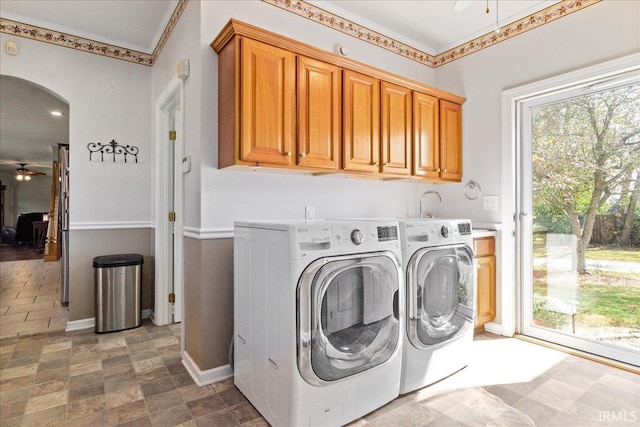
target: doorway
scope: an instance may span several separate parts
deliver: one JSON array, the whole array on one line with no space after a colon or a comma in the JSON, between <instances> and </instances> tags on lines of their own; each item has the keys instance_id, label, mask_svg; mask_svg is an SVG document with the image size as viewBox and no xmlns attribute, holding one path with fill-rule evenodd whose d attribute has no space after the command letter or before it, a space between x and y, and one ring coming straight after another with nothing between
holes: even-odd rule
<instances>
[{"instance_id":1,"label":"doorway","mask_svg":"<svg viewBox=\"0 0 640 427\"><path fill-rule=\"evenodd\" d=\"M0 180L4 188L2 208L2 281L2 338L14 332L24 334L65 330L68 318L68 308L61 303L61 274L64 263L59 259L57 246L60 242L56 208L58 204L57 194L53 195L53 188L57 186L58 144L69 144L69 104L57 94L33 82L3 74L0 78L0 129L2 140L0 147ZM13 281L12 274L30 279Z\"/></svg>"},{"instance_id":2,"label":"doorway","mask_svg":"<svg viewBox=\"0 0 640 427\"><path fill-rule=\"evenodd\" d=\"M183 222L183 185L182 173L184 121L184 91L183 82L175 76L156 101L156 230L155 234L156 244L155 254L156 262L156 275L155 306L153 321L159 325L181 322L183 310Z\"/></svg>"},{"instance_id":3,"label":"doorway","mask_svg":"<svg viewBox=\"0 0 640 427\"><path fill-rule=\"evenodd\" d=\"M591 69L580 78L569 79L562 85L552 84L517 100L516 187L519 285L520 295L520 330L523 334L631 365L640 366L639 314L637 308L640 301L640 237L640 210L637 201L640 190L640 74L636 68L610 66L607 70Z\"/></svg>"}]
</instances>

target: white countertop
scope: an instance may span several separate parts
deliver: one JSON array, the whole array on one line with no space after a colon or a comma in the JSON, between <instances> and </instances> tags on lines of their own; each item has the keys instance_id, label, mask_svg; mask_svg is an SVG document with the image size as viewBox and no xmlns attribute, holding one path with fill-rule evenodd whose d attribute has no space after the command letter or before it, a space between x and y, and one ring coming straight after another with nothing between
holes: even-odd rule
<instances>
[{"instance_id":1,"label":"white countertop","mask_svg":"<svg viewBox=\"0 0 640 427\"><path fill-rule=\"evenodd\" d=\"M475 238L489 237L493 237L497 236L497 231L495 230L479 229L472 229L472 236L475 240Z\"/></svg>"}]
</instances>

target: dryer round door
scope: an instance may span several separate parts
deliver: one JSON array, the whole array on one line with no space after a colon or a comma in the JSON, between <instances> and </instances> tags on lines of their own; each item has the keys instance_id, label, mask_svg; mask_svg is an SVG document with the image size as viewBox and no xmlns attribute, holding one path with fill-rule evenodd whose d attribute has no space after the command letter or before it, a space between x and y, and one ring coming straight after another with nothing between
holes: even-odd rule
<instances>
[{"instance_id":1,"label":"dryer round door","mask_svg":"<svg viewBox=\"0 0 640 427\"><path fill-rule=\"evenodd\" d=\"M320 259L309 265L300 278L297 291L298 337L298 367L303 378L311 384L320 385L345 378L382 364L388 360L399 345L401 329L399 323L398 301L401 278L401 269L399 261L392 253L380 253L352 255Z\"/></svg>"},{"instance_id":2,"label":"dryer round door","mask_svg":"<svg viewBox=\"0 0 640 427\"><path fill-rule=\"evenodd\" d=\"M407 303L408 313L407 320L408 336L412 344L418 348L427 348L432 345L454 339L462 334L473 325L475 277L472 250L468 245L453 245L449 246L422 249L416 252L409 262L407 270Z\"/></svg>"}]
</instances>

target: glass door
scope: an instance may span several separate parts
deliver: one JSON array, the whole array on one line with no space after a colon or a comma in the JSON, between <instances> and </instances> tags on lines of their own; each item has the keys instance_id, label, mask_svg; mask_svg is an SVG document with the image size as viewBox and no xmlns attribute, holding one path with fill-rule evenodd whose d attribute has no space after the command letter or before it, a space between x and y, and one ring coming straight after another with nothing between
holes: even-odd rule
<instances>
[{"instance_id":1,"label":"glass door","mask_svg":"<svg viewBox=\"0 0 640 427\"><path fill-rule=\"evenodd\" d=\"M519 152L519 199L520 267L522 289L521 330L524 334L626 363L640 366L640 200L640 78L636 72L545 93L521 102L519 110L521 137Z\"/></svg>"}]
</instances>

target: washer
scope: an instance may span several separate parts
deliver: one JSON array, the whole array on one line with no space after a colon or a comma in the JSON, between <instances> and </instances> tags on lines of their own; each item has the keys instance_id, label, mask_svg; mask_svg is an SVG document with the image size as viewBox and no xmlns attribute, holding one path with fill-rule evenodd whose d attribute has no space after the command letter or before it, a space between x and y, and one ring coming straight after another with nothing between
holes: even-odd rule
<instances>
[{"instance_id":1,"label":"washer","mask_svg":"<svg viewBox=\"0 0 640 427\"><path fill-rule=\"evenodd\" d=\"M434 383L464 368L470 360L470 348L474 331L475 283L475 271L472 246L471 221L465 220L401 219L400 224L403 262L406 286L406 325L403 335L403 361L400 385L400 394L404 394Z\"/></svg>"},{"instance_id":2,"label":"washer","mask_svg":"<svg viewBox=\"0 0 640 427\"><path fill-rule=\"evenodd\" d=\"M402 349L404 292L399 225L397 221L369 221L314 221L236 222L234 233L234 383L270 424L276 426L329 426L346 424L384 405L398 396L402 363Z\"/></svg>"}]
</instances>

